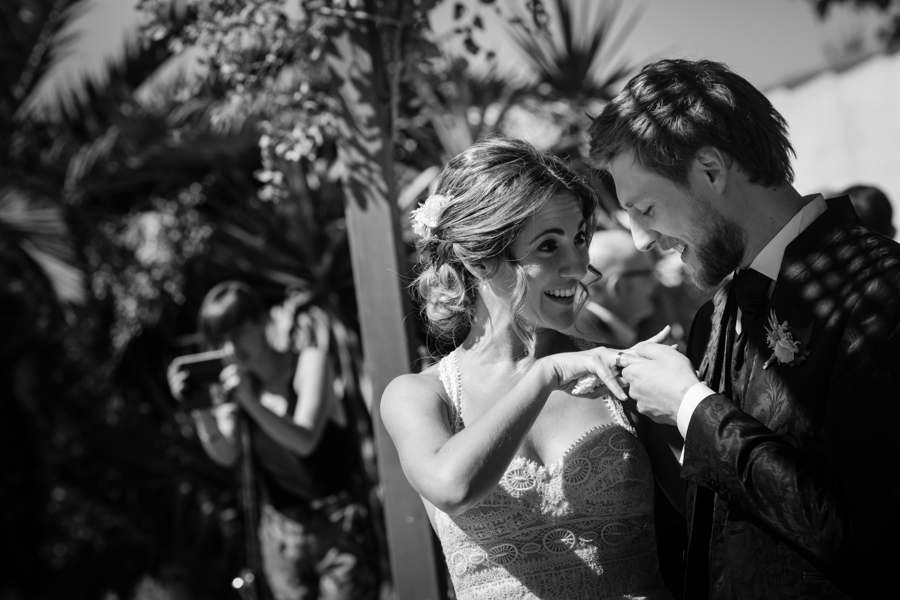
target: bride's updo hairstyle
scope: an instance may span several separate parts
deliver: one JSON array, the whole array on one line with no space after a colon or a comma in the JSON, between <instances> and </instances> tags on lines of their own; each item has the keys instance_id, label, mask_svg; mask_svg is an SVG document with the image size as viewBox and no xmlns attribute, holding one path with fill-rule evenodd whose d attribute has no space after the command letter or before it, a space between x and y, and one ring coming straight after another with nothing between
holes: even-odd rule
<instances>
[{"instance_id":1,"label":"bride's updo hairstyle","mask_svg":"<svg viewBox=\"0 0 900 600\"><path fill-rule=\"evenodd\" d=\"M459 345L471 327L480 281L464 266L481 264L496 258L506 259L515 270L517 282L510 308L515 317L516 332L532 353L533 349L533 328L520 317L527 287L525 271L509 254L509 247L522 231L529 217L533 216L554 196L568 194L579 203L589 237L594 229L597 201L594 191L561 160L547 152L539 151L527 142L493 135L475 144L449 161L439 176L435 192L412 216L413 228L417 235L418 275L413 284L431 333L439 342Z\"/></svg>"}]
</instances>

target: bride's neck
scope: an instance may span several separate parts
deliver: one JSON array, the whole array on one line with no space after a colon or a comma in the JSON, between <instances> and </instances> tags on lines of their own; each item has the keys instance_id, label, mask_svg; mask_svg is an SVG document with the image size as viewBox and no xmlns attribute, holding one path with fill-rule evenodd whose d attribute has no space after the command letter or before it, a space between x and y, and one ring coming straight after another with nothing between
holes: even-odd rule
<instances>
[{"instance_id":1,"label":"bride's neck","mask_svg":"<svg viewBox=\"0 0 900 600\"><path fill-rule=\"evenodd\" d=\"M520 363L524 361L531 361L551 353L556 339L556 332L548 329L538 330L534 335L535 346L533 354L529 354L526 342L519 336L512 314L507 310L488 310L482 302L478 304L470 331L462 345L464 351L478 356L478 360L483 363Z\"/></svg>"}]
</instances>

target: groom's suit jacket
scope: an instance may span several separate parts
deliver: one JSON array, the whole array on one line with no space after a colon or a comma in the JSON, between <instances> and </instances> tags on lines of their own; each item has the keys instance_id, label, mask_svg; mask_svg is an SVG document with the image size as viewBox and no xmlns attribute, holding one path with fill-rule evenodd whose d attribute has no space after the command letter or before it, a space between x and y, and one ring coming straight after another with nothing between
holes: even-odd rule
<instances>
[{"instance_id":1,"label":"groom's suit jacket","mask_svg":"<svg viewBox=\"0 0 900 600\"><path fill-rule=\"evenodd\" d=\"M692 328L688 352L701 377L717 393L703 400L692 415L685 442L682 475L688 482L688 550L686 556L686 595L687 599L873 598L900 586L900 355L900 245L870 231L860 223L847 197L828 201L828 209L788 246L764 317L745 328L746 344L741 357L733 347L735 304L727 283L698 313ZM770 310L800 344L796 364L766 363L774 353L765 340Z\"/></svg>"}]
</instances>

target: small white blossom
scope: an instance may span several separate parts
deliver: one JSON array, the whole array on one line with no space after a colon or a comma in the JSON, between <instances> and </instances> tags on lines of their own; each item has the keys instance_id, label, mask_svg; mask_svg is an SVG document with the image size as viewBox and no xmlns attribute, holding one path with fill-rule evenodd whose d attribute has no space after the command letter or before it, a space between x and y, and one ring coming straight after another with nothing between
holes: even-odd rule
<instances>
[{"instance_id":1,"label":"small white blossom","mask_svg":"<svg viewBox=\"0 0 900 600\"><path fill-rule=\"evenodd\" d=\"M442 213L449 200L445 196L439 195L432 195L418 208L411 211L410 218L412 224L412 228L415 234L420 237L427 237L438 224Z\"/></svg>"}]
</instances>

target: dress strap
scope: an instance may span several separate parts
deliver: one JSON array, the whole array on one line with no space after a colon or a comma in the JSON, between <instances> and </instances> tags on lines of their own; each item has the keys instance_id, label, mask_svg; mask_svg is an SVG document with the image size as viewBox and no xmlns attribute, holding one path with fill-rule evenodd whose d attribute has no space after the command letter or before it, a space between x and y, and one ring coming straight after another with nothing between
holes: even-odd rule
<instances>
[{"instance_id":1,"label":"dress strap","mask_svg":"<svg viewBox=\"0 0 900 600\"><path fill-rule=\"evenodd\" d=\"M610 393L603 396L604 399L617 424L618 424L632 433L636 435L636 432L628 419L620 402Z\"/></svg>"},{"instance_id":2,"label":"dress strap","mask_svg":"<svg viewBox=\"0 0 900 600\"><path fill-rule=\"evenodd\" d=\"M461 401L461 382L458 361L458 350L457 348L441 360L439 364L439 377L450 399L451 413L451 425L453 433L460 431L464 426Z\"/></svg>"}]
</instances>

